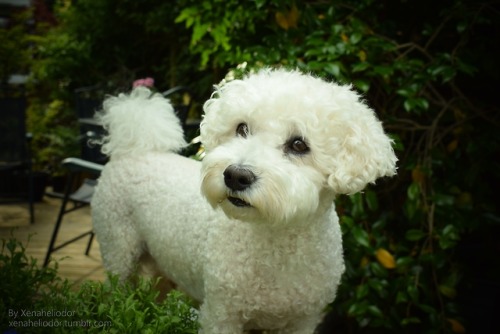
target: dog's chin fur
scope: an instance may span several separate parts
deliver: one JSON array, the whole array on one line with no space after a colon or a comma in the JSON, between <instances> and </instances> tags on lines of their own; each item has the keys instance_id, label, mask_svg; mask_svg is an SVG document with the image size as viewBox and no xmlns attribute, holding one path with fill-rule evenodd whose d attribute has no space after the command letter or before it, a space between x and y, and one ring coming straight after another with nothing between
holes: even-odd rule
<instances>
[{"instance_id":1,"label":"dog's chin fur","mask_svg":"<svg viewBox=\"0 0 500 334\"><path fill-rule=\"evenodd\" d=\"M143 88L136 88L130 95L122 94L107 100L100 117L109 134L103 141L104 152L112 157L105 167L92 201L92 216L105 267L125 280L129 278L142 254L147 251L163 274L201 303L200 312L201 334L237 334L249 329L269 329L276 333L311 334L321 319L324 308L333 301L344 267L340 227L333 202L336 195L356 193L380 177L394 175L396 159L390 141L374 113L351 88L327 82L296 71L265 70L217 87L213 97L204 104L205 115L199 132L207 153L202 164L174 153L185 145L180 125L166 99ZM252 177L235 186L223 176L230 166L243 166ZM240 124L246 124L245 131L238 130Z\"/></svg>"}]
</instances>

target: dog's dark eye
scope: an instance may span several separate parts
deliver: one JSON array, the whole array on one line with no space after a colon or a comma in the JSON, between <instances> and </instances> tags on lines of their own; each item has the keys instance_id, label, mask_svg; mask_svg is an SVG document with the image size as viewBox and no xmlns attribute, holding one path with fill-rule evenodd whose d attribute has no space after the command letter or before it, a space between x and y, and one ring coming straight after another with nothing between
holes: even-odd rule
<instances>
[{"instance_id":1,"label":"dog's dark eye","mask_svg":"<svg viewBox=\"0 0 500 334\"><path fill-rule=\"evenodd\" d=\"M247 137L249 132L248 127L249 126L245 123L239 123L236 129L236 133L237 135L242 137L245 138Z\"/></svg>"},{"instance_id":2,"label":"dog's dark eye","mask_svg":"<svg viewBox=\"0 0 500 334\"><path fill-rule=\"evenodd\" d=\"M288 141L286 148L287 152L295 154L304 154L308 152L310 150L308 146L303 138L301 138L295 137Z\"/></svg>"}]
</instances>

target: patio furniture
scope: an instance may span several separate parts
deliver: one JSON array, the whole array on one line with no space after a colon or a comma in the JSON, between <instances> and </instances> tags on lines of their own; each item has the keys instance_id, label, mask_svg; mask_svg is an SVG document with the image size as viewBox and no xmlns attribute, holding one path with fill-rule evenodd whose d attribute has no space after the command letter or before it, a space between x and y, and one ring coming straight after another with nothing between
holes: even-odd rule
<instances>
[{"instance_id":1,"label":"patio furniture","mask_svg":"<svg viewBox=\"0 0 500 334\"><path fill-rule=\"evenodd\" d=\"M62 162L63 166L67 168L68 172L68 177L66 187L62 199L62 203L54 228L43 265L45 267L49 262L52 253L84 237L89 236L89 240L85 252L85 256L89 253L94 237L92 229L58 245L56 245L58 234L65 215L84 207L90 205L95 186L98 178L104 166L96 163L77 158L67 158Z\"/></svg>"},{"instance_id":2,"label":"patio furniture","mask_svg":"<svg viewBox=\"0 0 500 334\"><path fill-rule=\"evenodd\" d=\"M62 161L62 165L66 168L67 173L66 185L63 194L52 193L51 195L62 199L61 207L59 211L43 265L44 267L48 265L52 253L76 241L88 236L89 238L87 246L84 254L88 256L94 237L92 229L74 237L57 245L58 234L62 223L66 215L74 211L90 205L95 186L98 178L104 166L107 161L107 157L100 152L100 145L93 145L90 140L98 138L105 133L104 129L95 121L94 116L95 112L101 108L102 103L99 99L90 97L92 92L100 87L97 86L76 89L75 94L75 108L80 126L81 158L71 157Z\"/></svg>"}]
</instances>

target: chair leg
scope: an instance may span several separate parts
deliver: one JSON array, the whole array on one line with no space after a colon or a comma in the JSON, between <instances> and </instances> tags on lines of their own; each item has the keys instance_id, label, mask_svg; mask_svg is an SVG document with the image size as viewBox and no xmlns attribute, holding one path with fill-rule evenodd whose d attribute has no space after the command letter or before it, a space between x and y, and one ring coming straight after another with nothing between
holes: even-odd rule
<instances>
[{"instance_id":1,"label":"chair leg","mask_svg":"<svg viewBox=\"0 0 500 334\"><path fill-rule=\"evenodd\" d=\"M90 232L90 236L89 240L85 253L86 256L88 256L92 245L93 240L95 236L94 232Z\"/></svg>"},{"instance_id":2,"label":"chair leg","mask_svg":"<svg viewBox=\"0 0 500 334\"><path fill-rule=\"evenodd\" d=\"M53 251L55 247L54 246L57 239L57 237L62 220L64 213L65 203L63 203L54 228L48 248L45 259L43 264L43 268L47 266L49 262L51 254Z\"/></svg>"},{"instance_id":3,"label":"chair leg","mask_svg":"<svg viewBox=\"0 0 500 334\"><path fill-rule=\"evenodd\" d=\"M66 207L69 200L69 196L71 191L71 186L73 182L73 176L70 174L68 177L68 181L66 187L65 192L62 203L54 229L51 238L46 255L43 265L43 268L47 266L49 262L51 254L54 250L58 234L63 217L66 211Z\"/></svg>"}]
</instances>

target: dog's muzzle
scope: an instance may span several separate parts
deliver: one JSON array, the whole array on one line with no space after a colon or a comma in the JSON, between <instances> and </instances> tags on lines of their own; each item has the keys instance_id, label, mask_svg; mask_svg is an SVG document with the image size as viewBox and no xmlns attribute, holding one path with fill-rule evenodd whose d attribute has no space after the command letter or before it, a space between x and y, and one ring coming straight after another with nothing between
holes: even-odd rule
<instances>
[{"instance_id":1,"label":"dog's muzzle","mask_svg":"<svg viewBox=\"0 0 500 334\"><path fill-rule=\"evenodd\" d=\"M237 192L245 190L251 186L255 182L257 178L253 172L247 167L239 165L229 165L225 170L223 174L224 176L224 181L227 187L233 192ZM236 197L231 196L227 198L233 205L241 207L250 206L250 204L241 199Z\"/></svg>"}]
</instances>

